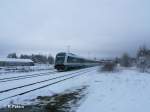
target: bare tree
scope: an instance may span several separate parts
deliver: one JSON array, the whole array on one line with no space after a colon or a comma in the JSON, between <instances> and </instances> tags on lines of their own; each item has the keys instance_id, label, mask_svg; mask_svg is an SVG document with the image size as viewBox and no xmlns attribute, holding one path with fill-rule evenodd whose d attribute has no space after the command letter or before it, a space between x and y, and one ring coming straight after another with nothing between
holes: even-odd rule
<instances>
[{"instance_id":1,"label":"bare tree","mask_svg":"<svg viewBox=\"0 0 150 112\"><path fill-rule=\"evenodd\" d=\"M49 55L47 59L49 64L54 64L54 57L50 55Z\"/></svg>"},{"instance_id":2,"label":"bare tree","mask_svg":"<svg viewBox=\"0 0 150 112\"><path fill-rule=\"evenodd\" d=\"M146 70L150 65L150 51L145 45L141 47L140 47L137 52L137 66L140 70L141 72L145 72Z\"/></svg>"},{"instance_id":3,"label":"bare tree","mask_svg":"<svg viewBox=\"0 0 150 112\"><path fill-rule=\"evenodd\" d=\"M131 66L130 60L130 56L126 53L124 53L121 58L120 62L121 66L127 67Z\"/></svg>"}]
</instances>

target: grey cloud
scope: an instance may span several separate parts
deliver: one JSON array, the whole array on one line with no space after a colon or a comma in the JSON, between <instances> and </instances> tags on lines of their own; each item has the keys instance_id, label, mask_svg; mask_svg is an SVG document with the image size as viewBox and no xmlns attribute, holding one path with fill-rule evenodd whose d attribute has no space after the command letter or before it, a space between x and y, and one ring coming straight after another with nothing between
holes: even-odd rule
<instances>
[{"instance_id":1,"label":"grey cloud","mask_svg":"<svg viewBox=\"0 0 150 112\"><path fill-rule=\"evenodd\" d=\"M1 16L0 21L0 45L1 55L5 55L11 51L20 53L23 52L30 53L34 52L51 53L55 54L60 51L65 51L67 45L70 45L72 52L78 53L82 55L87 55L88 52L91 52L91 55L99 57L102 56L116 56L120 55L124 52L128 52L132 55L134 55L136 50L140 45L145 44L149 47L150 38L150 17L149 12L150 8L149 5L150 1L148 0L113 0L48 0L6 0L4 1L0 1L0 12Z\"/></svg>"}]
</instances>

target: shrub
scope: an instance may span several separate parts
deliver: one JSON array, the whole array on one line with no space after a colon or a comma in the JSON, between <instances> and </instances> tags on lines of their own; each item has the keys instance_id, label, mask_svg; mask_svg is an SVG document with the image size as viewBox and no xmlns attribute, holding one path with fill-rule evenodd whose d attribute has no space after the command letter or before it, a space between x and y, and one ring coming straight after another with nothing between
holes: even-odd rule
<instances>
[{"instance_id":1,"label":"shrub","mask_svg":"<svg viewBox=\"0 0 150 112\"><path fill-rule=\"evenodd\" d=\"M105 62L107 63L103 63L105 64L103 65L101 70L104 71L114 71L116 66L117 65L113 62Z\"/></svg>"}]
</instances>

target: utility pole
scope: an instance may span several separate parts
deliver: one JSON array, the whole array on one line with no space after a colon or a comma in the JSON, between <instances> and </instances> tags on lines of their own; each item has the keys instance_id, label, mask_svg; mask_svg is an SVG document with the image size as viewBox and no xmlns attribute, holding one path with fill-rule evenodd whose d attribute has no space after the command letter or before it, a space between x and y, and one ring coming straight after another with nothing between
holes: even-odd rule
<instances>
[{"instance_id":1,"label":"utility pole","mask_svg":"<svg viewBox=\"0 0 150 112\"><path fill-rule=\"evenodd\" d=\"M70 45L68 45L67 48L67 53L70 53Z\"/></svg>"}]
</instances>

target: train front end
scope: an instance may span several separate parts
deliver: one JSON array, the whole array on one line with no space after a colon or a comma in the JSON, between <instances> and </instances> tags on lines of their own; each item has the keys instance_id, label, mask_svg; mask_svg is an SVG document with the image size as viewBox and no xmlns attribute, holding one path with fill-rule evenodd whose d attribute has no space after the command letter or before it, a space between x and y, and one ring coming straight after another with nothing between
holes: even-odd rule
<instances>
[{"instance_id":1,"label":"train front end","mask_svg":"<svg viewBox=\"0 0 150 112\"><path fill-rule=\"evenodd\" d=\"M54 65L55 69L57 69L59 71L64 71L66 67L65 68L64 62L65 64L66 53L59 53L56 55L55 62L55 67Z\"/></svg>"}]
</instances>

